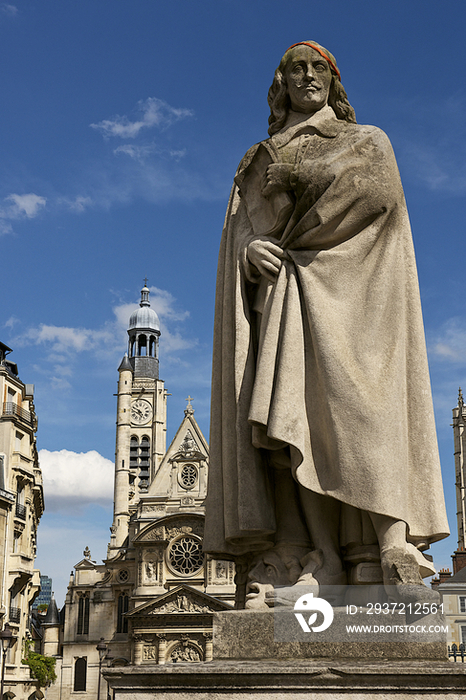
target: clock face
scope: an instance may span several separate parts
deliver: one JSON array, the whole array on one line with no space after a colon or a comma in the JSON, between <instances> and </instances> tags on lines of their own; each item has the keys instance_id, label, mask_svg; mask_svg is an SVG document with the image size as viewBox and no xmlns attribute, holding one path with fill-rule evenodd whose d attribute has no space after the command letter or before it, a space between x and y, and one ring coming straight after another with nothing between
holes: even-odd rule
<instances>
[{"instance_id":1,"label":"clock face","mask_svg":"<svg viewBox=\"0 0 466 700\"><path fill-rule=\"evenodd\" d=\"M149 421L152 415L152 409L151 404L147 401L142 399L138 399L133 401L131 407L131 419L134 424L142 425Z\"/></svg>"}]
</instances>

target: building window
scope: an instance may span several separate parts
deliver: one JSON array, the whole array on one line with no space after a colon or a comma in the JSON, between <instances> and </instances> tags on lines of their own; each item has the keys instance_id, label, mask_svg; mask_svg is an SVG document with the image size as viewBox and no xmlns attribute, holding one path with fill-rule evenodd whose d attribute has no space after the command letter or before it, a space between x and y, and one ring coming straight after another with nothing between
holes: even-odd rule
<instances>
[{"instance_id":1,"label":"building window","mask_svg":"<svg viewBox=\"0 0 466 700\"><path fill-rule=\"evenodd\" d=\"M191 536L182 536L173 541L168 551L168 562L171 569L178 574L187 575L191 575L197 572L202 568L204 561L204 557L201 540Z\"/></svg>"},{"instance_id":2,"label":"building window","mask_svg":"<svg viewBox=\"0 0 466 700\"><path fill-rule=\"evenodd\" d=\"M128 581L129 579L129 572L127 569L123 569L118 572L118 580L122 583L124 583Z\"/></svg>"},{"instance_id":3,"label":"building window","mask_svg":"<svg viewBox=\"0 0 466 700\"><path fill-rule=\"evenodd\" d=\"M147 337L143 334L138 337L138 355L141 356L146 356L147 354Z\"/></svg>"},{"instance_id":4,"label":"building window","mask_svg":"<svg viewBox=\"0 0 466 700\"><path fill-rule=\"evenodd\" d=\"M21 609L20 605L21 605L20 595L17 593L10 595L10 601L9 620L14 623L19 624L21 620Z\"/></svg>"},{"instance_id":5,"label":"building window","mask_svg":"<svg viewBox=\"0 0 466 700\"><path fill-rule=\"evenodd\" d=\"M17 452L21 452L21 448L23 436L21 433L17 432L16 431L15 438L15 451Z\"/></svg>"},{"instance_id":6,"label":"building window","mask_svg":"<svg viewBox=\"0 0 466 700\"><path fill-rule=\"evenodd\" d=\"M135 469L138 465L138 446L139 448L138 437L132 436L130 440L130 469Z\"/></svg>"},{"instance_id":7,"label":"building window","mask_svg":"<svg viewBox=\"0 0 466 700\"><path fill-rule=\"evenodd\" d=\"M77 634L80 635L82 634L85 635L89 633L89 606L90 602L88 593L87 593L79 597L78 610L78 619Z\"/></svg>"},{"instance_id":8,"label":"building window","mask_svg":"<svg viewBox=\"0 0 466 700\"><path fill-rule=\"evenodd\" d=\"M13 553L17 553L21 551L21 541L22 531L18 530L14 530L13 541Z\"/></svg>"},{"instance_id":9,"label":"building window","mask_svg":"<svg viewBox=\"0 0 466 700\"><path fill-rule=\"evenodd\" d=\"M462 613L466 613L466 596L460 596L459 599L459 611Z\"/></svg>"},{"instance_id":10,"label":"building window","mask_svg":"<svg viewBox=\"0 0 466 700\"><path fill-rule=\"evenodd\" d=\"M125 593L121 593L118 598L118 604L117 627L117 633L128 633L128 621L124 614L128 611L129 601L129 596Z\"/></svg>"},{"instance_id":11,"label":"building window","mask_svg":"<svg viewBox=\"0 0 466 700\"><path fill-rule=\"evenodd\" d=\"M180 475L180 482L182 487L186 489L192 489L196 485L198 478L198 471L196 467L192 464L185 464L181 470Z\"/></svg>"},{"instance_id":12,"label":"building window","mask_svg":"<svg viewBox=\"0 0 466 700\"><path fill-rule=\"evenodd\" d=\"M86 691L87 669L87 657L81 657L75 660L74 675L74 691Z\"/></svg>"},{"instance_id":13,"label":"building window","mask_svg":"<svg viewBox=\"0 0 466 700\"><path fill-rule=\"evenodd\" d=\"M136 436L132 436L130 440L130 469L132 470L139 469L139 489L142 491L147 491L149 483L150 473L150 437L143 435L140 442ZM130 485L134 484L134 477L130 477Z\"/></svg>"}]
</instances>

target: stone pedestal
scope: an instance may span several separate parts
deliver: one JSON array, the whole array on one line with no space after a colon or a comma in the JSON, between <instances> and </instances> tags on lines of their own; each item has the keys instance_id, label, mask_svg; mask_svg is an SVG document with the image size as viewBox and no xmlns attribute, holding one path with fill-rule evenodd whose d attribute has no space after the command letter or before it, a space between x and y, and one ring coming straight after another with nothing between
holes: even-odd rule
<instances>
[{"instance_id":1,"label":"stone pedestal","mask_svg":"<svg viewBox=\"0 0 466 700\"><path fill-rule=\"evenodd\" d=\"M466 694L466 665L452 663L447 660L445 643L439 641L431 643L409 642L398 644L387 642L374 643L362 642L347 643L315 642L278 642L274 640L274 617L272 612L235 611L217 613L214 618L213 639L213 660L209 662L135 666L105 669L104 675L114 693L115 700L186 700L194 697L198 700L300 700L338 700L343 699L368 700L372 698L404 700L417 700L448 696L449 700L461 700Z\"/></svg>"}]
</instances>

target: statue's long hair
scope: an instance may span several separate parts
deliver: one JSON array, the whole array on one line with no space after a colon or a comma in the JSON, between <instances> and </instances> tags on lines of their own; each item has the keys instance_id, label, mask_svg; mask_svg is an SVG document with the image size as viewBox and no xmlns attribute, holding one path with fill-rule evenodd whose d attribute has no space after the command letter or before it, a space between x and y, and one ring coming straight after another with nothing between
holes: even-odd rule
<instances>
[{"instance_id":1,"label":"statue's long hair","mask_svg":"<svg viewBox=\"0 0 466 700\"><path fill-rule=\"evenodd\" d=\"M290 48L284 55L277 70L276 68L274 79L268 93L268 102L271 112L269 119L269 127L268 132L270 136L279 131L285 124L291 105L284 74L285 67L290 56ZM332 79L329 94L328 104L332 107L338 119L352 123L357 123L354 109L349 103L346 92L335 70L329 65L332 75ZM328 50L313 41L309 42L317 46L336 64L334 57Z\"/></svg>"}]
</instances>

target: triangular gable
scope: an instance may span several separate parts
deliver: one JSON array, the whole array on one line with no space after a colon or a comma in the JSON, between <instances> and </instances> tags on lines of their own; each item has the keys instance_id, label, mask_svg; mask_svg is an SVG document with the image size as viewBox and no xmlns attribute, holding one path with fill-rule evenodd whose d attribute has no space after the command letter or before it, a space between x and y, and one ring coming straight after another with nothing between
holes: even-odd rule
<instances>
[{"instance_id":1,"label":"triangular gable","mask_svg":"<svg viewBox=\"0 0 466 700\"><path fill-rule=\"evenodd\" d=\"M126 617L136 618L156 615L161 614L207 614L215 612L234 609L231 605L189 586L185 584L181 584L170 591L161 595L157 599L144 604L126 614Z\"/></svg>"},{"instance_id":2,"label":"triangular gable","mask_svg":"<svg viewBox=\"0 0 466 700\"><path fill-rule=\"evenodd\" d=\"M182 422L162 460L149 488L147 496L158 496L169 492L170 488L170 480L171 464L176 457L181 457L184 453L189 455L189 448L192 447L192 455L194 459L208 459L209 453L208 444L201 431L192 413L187 413ZM192 441L191 445L188 444Z\"/></svg>"},{"instance_id":3,"label":"triangular gable","mask_svg":"<svg viewBox=\"0 0 466 700\"><path fill-rule=\"evenodd\" d=\"M74 567L76 570L80 569L82 570L89 569L95 570L98 566L96 562L92 561L87 558L84 558L84 559L77 563Z\"/></svg>"}]
</instances>

